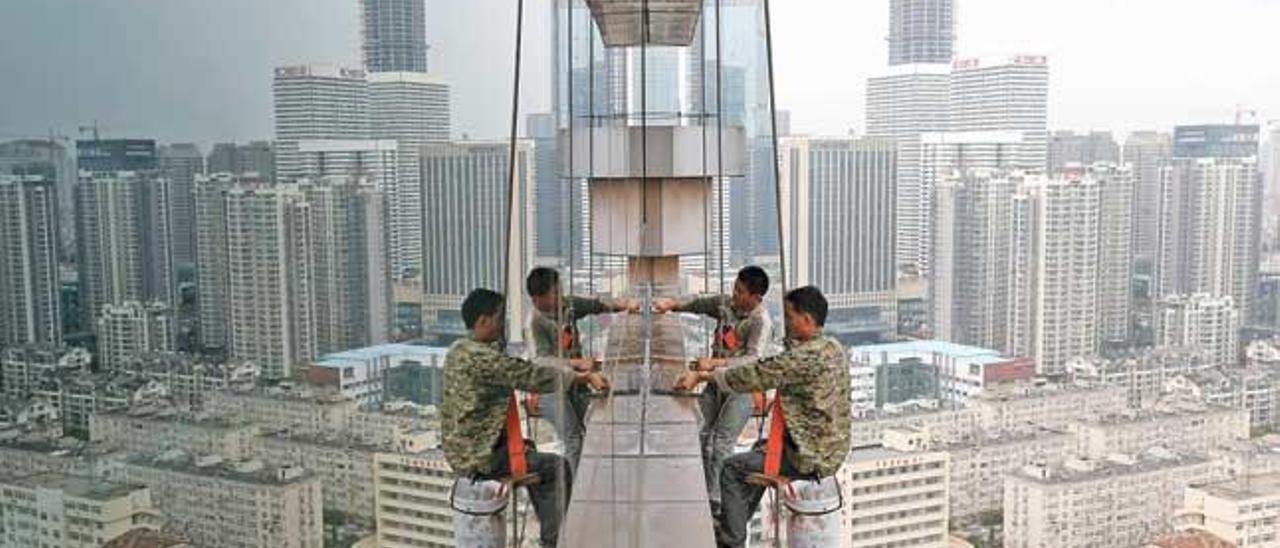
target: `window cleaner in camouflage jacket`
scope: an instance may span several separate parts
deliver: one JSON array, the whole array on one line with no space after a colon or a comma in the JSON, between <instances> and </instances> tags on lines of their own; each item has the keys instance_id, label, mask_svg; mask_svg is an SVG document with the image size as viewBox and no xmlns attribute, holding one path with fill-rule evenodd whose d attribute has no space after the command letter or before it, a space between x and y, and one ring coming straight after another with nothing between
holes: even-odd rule
<instances>
[{"instance_id":1,"label":"window cleaner in camouflage jacket","mask_svg":"<svg viewBox=\"0 0 1280 548\"><path fill-rule=\"evenodd\" d=\"M576 370L583 365L579 360L572 363L573 368L539 364L506 355L501 345L505 328L505 299L500 293L476 288L463 302L462 315L470 336L454 343L447 352L444 363L444 393L440 411L443 434L443 448L447 462L458 477L476 479L501 479L507 477L509 466L505 432L508 404L514 390L544 393L562 391L578 384L587 384L598 390L608 390L608 382L597 372ZM562 501L569 501L572 478L564 458L558 455L526 450L527 471L538 476L538 481L527 487L541 528L540 540L543 547L555 547L564 508Z\"/></svg>"},{"instance_id":2,"label":"window cleaner in camouflage jacket","mask_svg":"<svg viewBox=\"0 0 1280 548\"><path fill-rule=\"evenodd\" d=\"M655 306L658 312L675 311L705 315L717 320L712 352L714 359L701 362L710 371L727 364L727 359L744 357L759 358L764 357L772 334L772 322L762 302L770 284L767 273L759 266L749 266L739 270L731 296L720 295L700 298L681 303L667 299L656 301ZM720 512L721 498L719 477L725 459L732 455L738 438L752 414L752 395L721 390L714 385L708 385L698 398L703 421L700 431L700 437L706 482L713 515Z\"/></svg>"},{"instance_id":3,"label":"window cleaner in camouflage jacket","mask_svg":"<svg viewBox=\"0 0 1280 548\"><path fill-rule=\"evenodd\" d=\"M704 382L713 383L721 390L736 392L775 389L786 419L780 473L784 477L817 479L834 475L842 464L850 448L851 436L850 380L846 355L840 343L822 333L828 308L826 299L816 287L808 286L790 291L784 298L785 323L789 348L779 355L742 363L731 363L730 367L712 372L701 370L685 373L676 383L675 390L689 390ZM749 475L764 471L765 454L757 445L757 449L727 458L721 475L722 513L718 520L717 541L720 546L742 547L746 540L748 523L757 508L766 488L747 482Z\"/></svg>"},{"instance_id":4,"label":"window cleaner in camouflage jacket","mask_svg":"<svg viewBox=\"0 0 1280 548\"><path fill-rule=\"evenodd\" d=\"M529 334L534 344L534 356L573 359L585 358L576 323L587 316L626 311L637 311L638 305L633 301L611 301L562 295L559 273L552 268L540 267L532 270L527 277L525 285L535 310L530 319ZM585 419L589 403L587 387L581 385L567 391L563 397L557 394L531 396L537 411L552 424L564 447L564 454L574 471L580 459L585 428Z\"/></svg>"}]
</instances>

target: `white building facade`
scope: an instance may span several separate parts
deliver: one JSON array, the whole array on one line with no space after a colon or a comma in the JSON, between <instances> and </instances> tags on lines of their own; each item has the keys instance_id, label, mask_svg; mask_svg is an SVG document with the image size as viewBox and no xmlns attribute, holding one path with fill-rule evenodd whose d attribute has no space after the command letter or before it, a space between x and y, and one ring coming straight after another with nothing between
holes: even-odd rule
<instances>
[{"instance_id":1,"label":"white building facade","mask_svg":"<svg viewBox=\"0 0 1280 548\"><path fill-rule=\"evenodd\" d=\"M149 486L156 506L164 509L170 519L167 527L187 538L195 545L237 548L256 548L266 546L286 548L314 548L323 546L323 511L320 479L297 467L272 468L253 461L230 463L213 456L191 458L175 454L159 456L142 455L129 458L110 473L111 478Z\"/></svg>"},{"instance_id":2,"label":"white building facade","mask_svg":"<svg viewBox=\"0 0 1280 548\"><path fill-rule=\"evenodd\" d=\"M524 141L517 143L515 178L515 207L507 203L510 178L510 143L505 142L459 142L425 145L420 150L422 173L424 216L424 246L423 299L424 329L432 334L459 335L465 332L460 313L462 300L475 287L520 288L533 256L533 220L531 215L535 176L535 162L531 143ZM513 295L507 301L509 318L523 318L524 300ZM520 342L523 338L522 329L509 327L509 341ZM505 258L503 233L513 241ZM509 206L514 220L508 233L506 223Z\"/></svg>"},{"instance_id":3,"label":"white building facade","mask_svg":"<svg viewBox=\"0 0 1280 548\"><path fill-rule=\"evenodd\" d=\"M948 125L951 131L979 131L1006 130L1022 132L1022 142L1013 153L1014 168L1043 172L1046 166L1048 151L1048 115L1049 69L1047 57L1040 55L1014 55L1001 58L962 58L953 61L949 91Z\"/></svg>"},{"instance_id":4,"label":"white building facade","mask_svg":"<svg viewBox=\"0 0 1280 548\"><path fill-rule=\"evenodd\" d=\"M1012 327L1008 351L1033 358L1040 374L1062 374L1068 359L1097 352L1100 321L1098 306L1100 247L1101 183L1090 179L1047 179L1038 176L1024 183L1014 203L1014 262L1012 307L1010 312Z\"/></svg>"},{"instance_id":5,"label":"white building facade","mask_svg":"<svg viewBox=\"0 0 1280 548\"><path fill-rule=\"evenodd\" d=\"M1029 466L1006 478L1003 508L1005 546L1011 548L1051 547L1060 548L1091 548L1101 546L1138 546L1160 534L1171 530L1171 519L1182 499L1181 494L1189 484L1215 479L1215 464L1203 458L1165 453L1159 456L1135 458L1124 457L1114 461L1071 460L1060 466Z\"/></svg>"},{"instance_id":6,"label":"white building facade","mask_svg":"<svg viewBox=\"0 0 1280 548\"><path fill-rule=\"evenodd\" d=\"M892 141L881 139L826 139L790 136L779 143L782 195L781 209L790 284L796 286L813 284L822 287L830 306L825 332L838 338L854 340L879 337L896 331L897 317L894 236L896 148ZM808 216L796 215L793 211L808 211Z\"/></svg>"},{"instance_id":7,"label":"white building facade","mask_svg":"<svg viewBox=\"0 0 1280 548\"><path fill-rule=\"evenodd\" d=\"M1261 200L1256 157L1196 157L1175 159L1161 170L1161 208L1155 297L1202 293L1214 296L1231 296L1242 318L1247 318L1258 266L1258 246Z\"/></svg>"},{"instance_id":8,"label":"white building facade","mask_svg":"<svg viewBox=\"0 0 1280 548\"><path fill-rule=\"evenodd\" d=\"M169 216L172 208L168 182L153 171L121 172L82 172L76 188L76 197L80 287L86 324L93 325L106 305L132 301L145 302L160 301L174 308L177 303L177 285Z\"/></svg>"},{"instance_id":9,"label":"white building facade","mask_svg":"<svg viewBox=\"0 0 1280 548\"><path fill-rule=\"evenodd\" d=\"M316 158L299 150L299 143L304 140L365 139L369 138L369 90L365 70L327 65L299 65L275 68L272 88L273 94L276 149L276 176L279 181L293 181L304 177L315 176Z\"/></svg>"},{"instance_id":10,"label":"white building facade","mask_svg":"<svg viewBox=\"0 0 1280 548\"><path fill-rule=\"evenodd\" d=\"M322 356L313 363L308 372L308 380L315 384L335 387L339 393L356 401L362 406L369 407L383 403L388 392L387 381L392 370L402 367L417 366L441 369L447 348L407 344L385 344L371 347L350 350Z\"/></svg>"},{"instance_id":11,"label":"white building facade","mask_svg":"<svg viewBox=\"0 0 1280 548\"><path fill-rule=\"evenodd\" d=\"M95 548L135 528L158 529L164 518L152 502L151 491L144 485L117 483L54 473L42 473L25 477L0 479L0 507L5 508L0 523L0 547L9 548L43 547L76 548Z\"/></svg>"},{"instance_id":12,"label":"white building facade","mask_svg":"<svg viewBox=\"0 0 1280 548\"><path fill-rule=\"evenodd\" d=\"M1177 523L1179 529L1206 532L1235 546L1264 547L1280 544L1280 475L1272 473L1254 475L1247 472L1241 477L1221 482L1190 486L1186 489L1184 500Z\"/></svg>"},{"instance_id":13,"label":"white building facade","mask_svg":"<svg viewBox=\"0 0 1280 548\"><path fill-rule=\"evenodd\" d=\"M144 303L133 301L106 305L97 319L98 355L99 363L104 370L120 370L126 361L146 353L174 351L175 345L175 327L177 323L167 304L163 302Z\"/></svg>"},{"instance_id":14,"label":"white building facade","mask_svg":"<svg viewBox=\"0 0 1280 548\"><path fill-rule=\"evenodd\" d=\"M948 454L940 452L911 452L888 446L854 449L839 473L841 483L845 490L845 507L842 511L842 546L849 548L868 546L900 546L948 547L949 531L948 494L950 489Z\"/></svg>"},{"instance_id":15,"label":"white building facade","mask_svg":"<svg viewBox=\"0 0 1280 548\"><path fill-rule=\"evenodd\" d=\"M897 184L895 188L895 227L897 265L909 272L919 272L928 269L928 241L931 188L924 183L921 160L922 133L945 131L950 77L949 53L946 59L929 64L904 64L890 67L885 74L867 79L867 136L892 139L897 143Z\"/></svg>"},{"instance_id":16,"label":"white building facade","mask_svg":"<svg viewBox=\"0 0 1280 548\"><path fill-rule=\"evenodd\" d=\"M449 499L454 477L442 453L437 450L419 453L381 453L375 456L375 476L378 546L390 548L409 548L421 546L456 546L453 536L452 515Z\"/></svg>"},{"instance_id":17,"label":"white building facade","mask_svg":"<svg viewBox=\"0 0 1280 548\"><path fill-rule=\"evenodd\" d=\"M0 346L42 342L60 344L62 339L62 324L60 299L58 197L54 182L37 176L18 176L0 175L0 251L6 259L0 264Z\"/></svg>"},{"instance_id":18,"label":"white building facade","mask_svg":"<svg viewBox=\"0 0 1280 548\"><path fill-rule=\"evenodd\" d=\"M388 197L392 229L391 234L392 263L396 273L421 270L423 227L421 171L418 158L421 146L429 143L447 141L450 137L450 86L438 77L421 72L372 72L368 74L371 124L371 135L374 139L395 141L397 145L394 184L382 189Z\"/></svg>"},{"instance_id":19,"label":"white building facade","mask_svg":"<svg viewBox=\"0 0 1280 548\"><path fill-rule=\"evenodd\" d=\"M1161 300L1157 305L1156 328L1156 344L1167 347L1180 347L1201 349L1209 355L1215 365L1228 368L1237 366L1242 362L1239 341L1239 332L1243 322L1231 296L1214 297L1206 294L1191 295L1174 295Z\"/></svg>"}]
</instances>

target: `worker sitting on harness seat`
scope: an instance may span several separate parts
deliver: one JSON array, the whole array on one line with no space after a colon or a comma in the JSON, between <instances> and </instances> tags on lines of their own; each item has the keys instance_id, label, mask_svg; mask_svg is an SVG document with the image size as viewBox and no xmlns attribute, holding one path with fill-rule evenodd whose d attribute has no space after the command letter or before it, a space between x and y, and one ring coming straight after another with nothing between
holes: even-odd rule
<instances>
[{"instance_id":1,"label":"worker sitting on harness seat","mask_svg":"<svg viewBox=\"0 0 1280 548\"><path fill-rule=\"evenodd\" d=\"M782 477L816 479L835 475L850 449L851 437L850 380L846 355L839 342L821 333L827 314L827 300L816 287L806 286L787 293L784 299L785 323L789 347L781 354L711 372L699 370L686 373L676 383L675 390L690 390L703 382L713 383L721 390L739 393L776 389L777 406L774 421L786 416L780 466L776 473ZM746 542L748 522L757 509L766 487L748 479L765 471L765 453L757 449L728 458L721 473L722 513L717 522L717 543L722 546L740 547Z\"/></svg>"},{"instance_id":2,"label":"worker sitting on harness seat","mask_svg":"<svg viewBox=\"0 0 1280 548\"><path fill-rule=\"evenodd\" d=\"M575 384L586 383L599 390L608 390L607 381L598 373L540 364L505 355L502 341L505 330L505 299L502 294L484 289L475 289L462 304L462 317L470 335L453 343L445 357L443 399L440 409L445 457L452 470L458 477L496 480L511 479L514 483L525 478L514 478L506 428L514 421L517 434L520 421L508 418L516 408L513 397L514 390L543 393L561 392ZM541 527L540 541L543 547L555 547L564 508L561 501L568 501L572 479L562 456L517 447L527 466L528 475L536 477L536 481L525 482Z\"/></svg>"}]
</instances>

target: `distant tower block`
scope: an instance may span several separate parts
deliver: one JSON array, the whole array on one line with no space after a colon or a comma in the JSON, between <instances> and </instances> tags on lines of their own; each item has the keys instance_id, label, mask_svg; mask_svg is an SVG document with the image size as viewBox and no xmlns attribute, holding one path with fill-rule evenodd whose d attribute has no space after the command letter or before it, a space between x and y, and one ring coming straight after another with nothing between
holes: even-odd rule
<instances>
[{"instance_id":1,"label":"distant tower block","mask_svg":"<svg viewBox=\"0 0 1280 548\"><path fill-rule=\"evenodd\" d=\"M678 260L680 256L707 252L706 224L715 176L742 177L745 173L745 132L739 127L721 129L710 126L596 127L593 137L589 132L578 132L572 136L575 165L571 166L571 176L589 179L593 244L596 254L628 257L629 277L633 285L652 283L663 291L678 289ZM710 153L703 157L705 143L722 143L723 158ZM568 146L562 146L564 165L568 166ZM569 141L569 134L562 134L562 140Z\"/></svg>"}]
</instances>

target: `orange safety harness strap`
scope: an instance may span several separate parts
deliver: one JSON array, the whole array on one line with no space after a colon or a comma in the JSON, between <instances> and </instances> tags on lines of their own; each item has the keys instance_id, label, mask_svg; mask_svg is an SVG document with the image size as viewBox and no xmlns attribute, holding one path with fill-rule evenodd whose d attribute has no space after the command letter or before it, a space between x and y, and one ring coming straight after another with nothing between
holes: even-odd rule
<instances>
[{"instance_id":1,"label":"orange safety harness strap","mask_svg":"<svg viewBox=\"0 0 1280 548\"><path fill-rule=\"evenodd\" d=\"M780 395L776 395L772 401L771 408L772 415L769 433L766 443L764 470L764 475L769 478L779 478L783 445L783 439L785 435L785 422Z\"/></svg>"},{"instance_id":2,"label":"orange safety harness strap","mask_svg":"<svg viewBox=\"0 0 1280 548\"><path fill-rule=\"evenodd\" d=\"M764 392L762 391L751 391L752 407L752 416L757 417L764 417L768 412L769 403Z\"/></svg>"},{"instance_id":3,"label":"orange safety harness strap","mask_svg":"<svg viewBox=\"0 0 1280 548\"><path fill-rule=\"evenodd\" d=\"M541 417L540 406L540 394L531 392L526 394L525 401L525 410L527 415L535 417Z\"/></svg>"},{"instance_id":4,"label":"orange safety harness strap","mask_svg":"<svg viewBox=\"0 0 1280 548\"><path fill-rule=\"evenodd\" d=\"M520 420L517 398L514 393L509 397L506 418L506 438L510 478L517 480L526 476L528 471L524 442Z\"/></svg>"},{"instance_id":5,"label":"orange safety harness strap","mask_svg":"<svg viewBox=\"0 0 1280 548\"><path fill-rule=\"evenodd\" d=\"M717 343L730 354L738 351L741 346L741 342L736 329L729 325L725 325L716 334Z\"/></svg>"},{"instance_id":6,"label":"orange safety harness strap","mask_svg":"<svg viewBox=\"0 0 1280 548\"><path fill-rule=\"evenodd\" d=\"M559 336L559 349L568 354L574 350L577 335L576 331L572 325L565 325L561 330Z\"/></svg>"}]
</instances>

